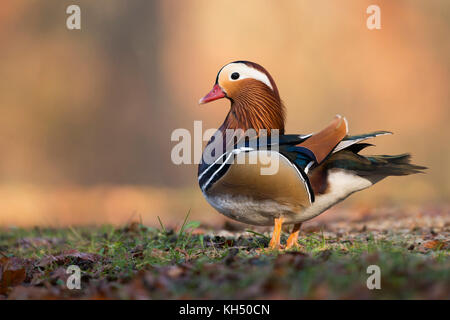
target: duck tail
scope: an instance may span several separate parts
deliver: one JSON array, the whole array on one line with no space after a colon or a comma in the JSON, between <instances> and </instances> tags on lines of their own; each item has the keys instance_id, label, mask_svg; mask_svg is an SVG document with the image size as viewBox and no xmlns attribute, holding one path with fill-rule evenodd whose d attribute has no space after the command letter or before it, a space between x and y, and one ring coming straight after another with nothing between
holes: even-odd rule
<instances>
[{"instance_id":1,"label":"duck tail","mask_svg":"<svg viewBox=\"0 0 450 320\"><path fill-rule=\"evenodd\" d=\"M400 176L413 174L420 173L424 173L427 167L416 165L410 163L411 155L406 153L407 154L393 155L379 155L363 156L370 161L372 169L372 174L375 174L385 176Z\"/></svg>"},{"instance_id":2,"label":"duck tail","mask_svg":"<svg viewBox=\"0 0 450 320\"><path fill-rule=\"evenodd\" d=\"M424 171L427 167L411 164L411 155L408 153L397 155L362 155L358 153L362 150L373 145L368 143L361 143L361 141L371 138L392 133L387 131L379 131L371 133L357 136L346 137L341 144L336 147L335 151L338 159L341 158L348 160L343 162L346 169L354 170L359 176L370 176L378 178L383 178L389 176L400 176L418 173L424 173ZM342 165L342 161L338 161L338 166Z\"/></svg>"},{"instance_id":3,"label":"duck tail","mask_svg":"<svg viewBox=\"0 0 450 320\"><path fill-rule=\"evenodd\" d=\"M424 173L424 170L428 168L410 163L411 158L411 154L389 155L363 155L359 154L360 151L371 145L366 143L356 143L340 151L333 154L324 164L327 168L327 169L338 168L354 172L356 175L369 179L373 184L389 176L401 176L419 173Z\"/></svg>"}]
</instances>

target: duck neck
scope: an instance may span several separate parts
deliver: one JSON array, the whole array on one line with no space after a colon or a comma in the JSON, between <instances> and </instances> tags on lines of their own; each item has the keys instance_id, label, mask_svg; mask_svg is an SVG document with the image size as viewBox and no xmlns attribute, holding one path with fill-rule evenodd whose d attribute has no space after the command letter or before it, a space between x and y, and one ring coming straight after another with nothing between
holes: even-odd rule
<instances>
[{"instance_id":1,"label":"duck neck","mask_svg":"<svg viewBox=\"0 0 450 320\"><path fill-rule=\"evenodd\" d=\"M254 87L247 90L242 90L238 97L231 101L231 108L221 128L222 133L227 129L241 129L245 131L249 129L253 129L259 134L262 129L266 129L269 136L272 129L278 129L280 134L284 134L284 124L285 120L284 111L284 107L279 97L271 92L269 88L260 88L256 91Z\"/></svg>"}]
</instances>

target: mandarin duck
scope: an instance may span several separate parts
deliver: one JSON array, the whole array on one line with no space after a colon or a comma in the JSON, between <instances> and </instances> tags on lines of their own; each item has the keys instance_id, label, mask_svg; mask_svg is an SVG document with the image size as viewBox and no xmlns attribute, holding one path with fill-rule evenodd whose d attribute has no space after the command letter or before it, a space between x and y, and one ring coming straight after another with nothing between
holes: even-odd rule
<instances>
[{"instance_id":1,"label":"mandarin duck","mask_svg":"<svg viewBox=\"0 0 450 320\"><path fill-rule=\"evenodd\" d=\"M212 90L198 102L202 104L226 97L231 103L231 107L223 123L205 147L198 169L198 181L203 194L209 204L225 216L244 223L263 226L274 226L272 237L269 244L269 249L279 249L282 224L293 224L292 231L287 240L286 249L298 246L299 231L302 223L319 215L335 204L343 200L353 193L367 188L388 176L399 176L422 172L425 167L410 164L410 154L392 155L377 155L367 156L359 154L361 150L372 145L361 141L390 133L386 131L380 131L358 135L348 135L348 124L345 118L338 115L322 130L316 133L304 135L298 134L284 134L285 110L276 85L272 77L261 65L247 61L236 61L226 65L219 70ZM253 155L266 151L278 155L278 166L275 174L261 174L262 160L237 162L233 160L240 154L247 160ZM252 130L256 133L254 139L246 137L244 145L237 146L246 130ZM228 130L239 132L234 139L226 139ZM249 146L249 140L258 140L256 148ZM278 133L277 139L271 139L276 129ZM265 136L265 142L261 142L263 131ZM212 144L223 148L211 148Z\"/></svg>"}]
</instances>

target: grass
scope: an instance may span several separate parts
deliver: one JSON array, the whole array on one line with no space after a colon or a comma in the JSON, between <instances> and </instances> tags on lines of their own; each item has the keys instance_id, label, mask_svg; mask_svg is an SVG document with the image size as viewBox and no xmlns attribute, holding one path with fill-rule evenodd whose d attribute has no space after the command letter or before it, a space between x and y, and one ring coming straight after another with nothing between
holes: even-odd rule
<instances>
[{"instance_id":1,"label":"grass","mask_svg":"<svg viewBox=\"0 0 450 320\"><path fill-rule=\"evenodd\" d=\"M243 299L267 298L346 299L392 299L431 298L448 299L450 278L448 241L444 239L430 245L426 236L419 246L416 238L393 231L381 232L369 230L341 234L324 230L302 232L299 242L301 247L288 252L268 251L269 234L250 230L221 237L200 228L198 222L188 221L189 214L178 231L166 228L160 219L160 228L148 227L136 222L120 228L109 226L54 229L37 228L31 229L10 228L0 232L0 270L12 270L25 269L26 277L14 283L0 285L0 298L114 298L132 299L143 298L169 299L192 298ZM68 290L65 285L67 276L64 271L71 264L79 265L83 273L81 290ZM369 275L366 271L369 265L378 265L381 270L381 290L369 290L365 284ZM424 230L415 230L417 237L424 238ZM286 242L287 234L283 234L282 240ZM412 240L416 245L412 249Z\"/></svg>"}]
</instances>

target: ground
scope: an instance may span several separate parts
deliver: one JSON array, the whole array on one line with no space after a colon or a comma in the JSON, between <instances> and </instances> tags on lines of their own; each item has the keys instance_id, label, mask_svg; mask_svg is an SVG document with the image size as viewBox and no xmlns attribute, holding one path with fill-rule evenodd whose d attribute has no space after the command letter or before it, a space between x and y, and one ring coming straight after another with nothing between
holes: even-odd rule
<instances>
[{"instance_id":1,"label":"ground","mask_svg":"<svg viewBox=\"0 0 450 320\"><path fill-rule=\"evenodd\" d=\"M122 227L111 226L53 229L37 228L31 229L9 228L0 231L0 299L52 299L56 298L111 299L303 299L411 299L450 299L450 236L449 209L428 209L412 215L396 209L375 212L356 219L340 219L323 223L308 223L303 227L299 241L300 246L296 250L275 252L268 250L269 230L228 223L220 229L209 228L187 219L176 230L168 229L162 224L157 228L147 227L136 221ZM81 270L81 289L68 289L66 284L69 276L66 272L69 265L78 265ZM381 272L380 289L369 290L367 286L367 267L376 264ZM283 233L282 244L289 234Z\"/></svg>"}]
</instances>

